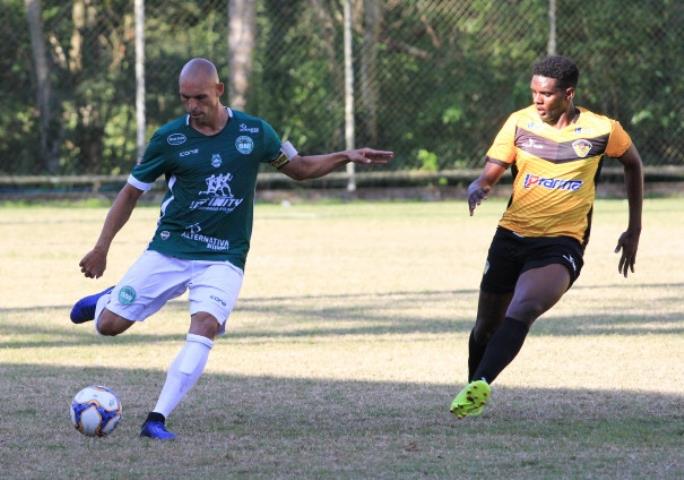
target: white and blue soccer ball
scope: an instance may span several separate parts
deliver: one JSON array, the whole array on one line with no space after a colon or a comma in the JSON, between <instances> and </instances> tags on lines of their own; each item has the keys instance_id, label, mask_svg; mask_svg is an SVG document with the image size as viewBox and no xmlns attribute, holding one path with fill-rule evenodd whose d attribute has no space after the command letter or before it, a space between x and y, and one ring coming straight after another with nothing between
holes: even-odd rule
<instances>
[{"instance_id":1,"label":"white and blue soccer ball","mask_svg":"<svg viewBox=\"0 0 684 480\"><path fill-rule=\"evenodd\" d=\"M71 403L70 414L72 423L77 430L86 436L95 437L103 437L109 434L116 428L122 417L122 408L121 403L116 394L109 387L93 385L83 389L76 394Z\"/></svg>"}]
</instances>

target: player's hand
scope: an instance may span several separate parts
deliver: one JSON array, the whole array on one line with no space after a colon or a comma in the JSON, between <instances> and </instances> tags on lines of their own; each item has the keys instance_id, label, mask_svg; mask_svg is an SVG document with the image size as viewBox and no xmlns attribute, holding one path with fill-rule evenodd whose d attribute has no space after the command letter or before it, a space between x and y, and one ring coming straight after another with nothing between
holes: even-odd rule
<instances>
[{"instance_id":1,"label":"player's hand","mask_svg":"<svg viewBox=\"0 0 684 480\"><path fill-rule=\"evenodd\" d=\"M391 151L377 150L365 147L363 148L352 150L348 152L348 156L349 160L355 163L366 164L387 164L394 156L394 152Z\"/></svg>"},{"instance_id":2,"label":"player's hand","mask_svg":"<svg viewBox=\"0 0 684 480\"><path fill-rule=\"evenodd\" d=\"M106 259L107 253L97 249L93 249L85 255L79 263L82 273L88 278L97 278L101 277L106 268Z\"/></svg>"},{"instance_id":3,"label":"player's hand","mask_svg":"<svg viewBox=\"0 0 684 480\"><path fill-rule=\"evenodd\" d=\"M628 271L635 272L634 268L639 241L640 232L634 232L629 230L622 233L618 240L617 245L615 249L615 253L622 251L621 257L619 261L618 271L626 278L628 275Z\"/></svg>"},{"instance_id":4,"label":"player's hand","mask_svg":"<svg viewBox=\"0 0 684 480\"><path fill-rule=\"evenodd\" d=\"M486 199L491 187L482 187L477 181L470 184L468 188L467 194L468 198L468 204L470 216L473 216L475 208L480 205L482 201Z\"/></svg>"}]
</instances>

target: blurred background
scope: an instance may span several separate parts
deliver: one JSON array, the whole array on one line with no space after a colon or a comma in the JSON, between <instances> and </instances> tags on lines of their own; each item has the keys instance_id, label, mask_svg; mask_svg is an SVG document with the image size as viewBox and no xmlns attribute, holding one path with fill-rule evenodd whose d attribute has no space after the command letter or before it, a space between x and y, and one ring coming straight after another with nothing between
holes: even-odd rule
<instances>
[{"instance_id":1,"label":"blurred background","mask_svg":"<svg viewBox=\"0 0 684 480\"><path fill-rule=\"evenodd\" d=\"M444 185L466 179L481 167L483 154L509 113L530 104L529 85L532 63L549 52L574 57L581 71L576 103L618 119L636 141L651 180L682 176L684 165L684 2L672 0L502 0L497 1L381 0L1 0L0 31L0 192L18 194L53 188L99 190L107 181L122 182L155 129L183 112L177 94L177 75L190 57L203 56L214 60L229 91L224 101L236 109L263 117L303 153L318 153L365 145L392 149L398 154L389 172L373 171L375 185L396 183L396 178L432 178Z\"/></svg>"}]
</instances>

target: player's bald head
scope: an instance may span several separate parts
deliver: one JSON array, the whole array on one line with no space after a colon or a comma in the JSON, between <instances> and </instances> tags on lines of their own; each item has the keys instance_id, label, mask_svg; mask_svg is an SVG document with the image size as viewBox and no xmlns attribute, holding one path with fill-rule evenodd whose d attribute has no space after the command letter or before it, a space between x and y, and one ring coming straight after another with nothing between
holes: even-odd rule
<instances>
[{"instance_id":1,"label":"player's bald head","mask_svg":"<svg viewBox=\"0 0 684 480\"><path fill-rule=\"evenodd\" d=\"M179 83L187 82L198 83L210 82L214 84L219 84L219 79L217 69L213 63L207 59L198 57L190 60L184 65L179 76Z\"/></svg>"}]
</instances>

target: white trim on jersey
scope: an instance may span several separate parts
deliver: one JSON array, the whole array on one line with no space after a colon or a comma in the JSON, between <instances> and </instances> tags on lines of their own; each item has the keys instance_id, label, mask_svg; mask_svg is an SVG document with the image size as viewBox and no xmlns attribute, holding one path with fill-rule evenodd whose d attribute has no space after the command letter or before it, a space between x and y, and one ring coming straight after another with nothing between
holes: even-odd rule
<instances>
[{"instance_id":1,"label":"white trim on jersey","mask_svg":"<svg viewBox=\"0 0 684 480\"><path fill-rule=\"evenodd\" d=\"M148 191L153 187L153 183L148 183L142 182L137 179L131 174L130 174L127 180L127 183L138 189L144 191L142 192L146 192Z\"/></svg>"},{"instance_id":2,"label":"white trim on jersey","mask_svg":"<svg viewBox=\"0 0 684 480\"><path fill-rule=\"evenodd\" d=\"M168 189L172 194L169 198L162 203L160 209L161 212L160 219L165 215L165 211L168 206L175 198L173 195L173 185L174 187L176 181L176 177L175 176L171 176L168 181Z\"/></svg>"},{"instance_id":3,"label":"white trim on jersey","mask_svg":"<svg viewBox=\"0 0 684 480\"><path fill-rule=\"evenodd\" d=\"M280 152L281 151L286 156L288 160L291 160L298 155L298 152L294 146L288 141L287 141L281 144Z\"/></svg>"}]
</instances>

